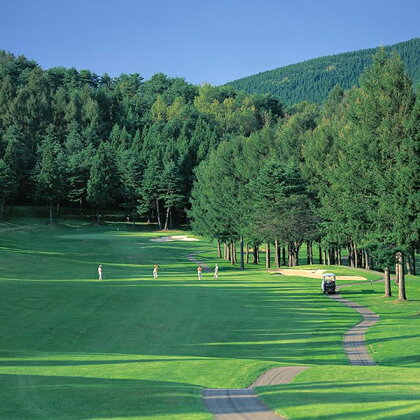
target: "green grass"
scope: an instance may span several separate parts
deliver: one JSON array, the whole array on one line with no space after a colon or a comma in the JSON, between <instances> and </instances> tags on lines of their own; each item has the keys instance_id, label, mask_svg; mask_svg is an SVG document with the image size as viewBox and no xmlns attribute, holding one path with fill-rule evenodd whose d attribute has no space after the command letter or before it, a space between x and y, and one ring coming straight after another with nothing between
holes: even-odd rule
<instances>
[{"instance_id":1,"label":"green grass","mask_svg":"<svg viewBox=\"0 0 420 420\"><path fill-rule=\"evenodd\" d=\"M280 386L259 388L260 397L266 404L284 415L294 419L332 418L343 419L420 419L420 356L419 352L420 332L420 276L407 276L406 281L407 294L410 300L403 303L397 301L396 297L384 298L384 283L358 284L339 291L344 297L368 307L380 315L380 322L368 330L366 340L370 353L379 366L369 367L345 366L338 370L333 366L313 367L299 375L292 384ZM348 269L333 268L336 273L343 274ZM393 293L397 295L397 286L393 285ZM357 270L351 270L355 275Z\"/></svg>"},{"instance_id":2,"label":"green grass","mask_svg":"<svg viewBox=\"0 0 420 420\"><path fill-rule=\"evenodd\" d=\"M131 230L119 222L100 227L71 219L51 227L36 219L14 219L0 225L0 399L0 419L68 419L131 418L172 420L179 419L203 420L211 419L200 398L203 387L243 387L248 385L263 371L274 366L303 364L312 366L292 383L310 391L323 374L325 385L318 391L324 402L317 410L327 419L335 400L327 385L355 383L367 372L366 368L349 367L341 343L342 334L360 318L355 312L320 294L319 280L297 277L279 278L253 266L244 273L222 262L218 282L207 273L200 283L196 278L196 265L185 260L188 254L198 251L210 265L217 261L213 245L205 241L161 243L150 242L151 238L166 234L153 232L149 229ZM387 394L381 387L369 385L372 402L366 410L382 412L382 396L386 394L391 405L396 401L412 414L417 409L407 393L401 391L403 373L410 368L412 387L420 385L419 364L415 357L414 342L420 331L413 313L416 303L394 304L379 299L381 284L352 287L350 297L390 313L390 318L383 317L387 330L376 328L368 336L375 358L386 366L369 368L382 372L376 380L388 388ZM288 404L283 404L282 387L275 387L268 393L262 388L262 395L269 405L294 418L305 418L298 411L302 409L300 388L288 388ZM419 296L418 280L409 281L409 296ZM103 264L105 281L97 281L97 264ZM155 262L161 266L158 280L152 279L152 269ZM405 337L413 346L399 345L399 337ZM364 391L353 386L355 398ZM345 413L345 403L341 403L338 413ZM409 329L405 327L407 319L414 319ZM398 379L392 383L393 371Z\"/></svg>"},{"instance_id":3,"label":"green grass","mask_svg":"<svg viewBox=\"0 0 420 420\"><path fill-rule=\"evenodd\" d=\"M279 386L258 388L260 396L266 404L293 419L418 419L420 411L419 394L419 369L412 369L377 366L372 367L341 366L338 372L333 366L314 367L303 372L290 384Z\"/></svg>"}]
</instances>

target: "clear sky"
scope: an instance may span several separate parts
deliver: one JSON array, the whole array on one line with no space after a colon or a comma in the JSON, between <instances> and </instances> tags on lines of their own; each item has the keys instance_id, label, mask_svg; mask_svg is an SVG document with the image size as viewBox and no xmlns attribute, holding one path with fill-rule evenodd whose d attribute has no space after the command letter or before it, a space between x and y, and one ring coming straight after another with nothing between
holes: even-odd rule
<instances>
[{"instance_id":1,"label":"clear sky","mask_svg":"<svg viewBox=\"0 0 420 420\"><path fill-rule=\"evenodd\" d=\"M181 76L190 82L198 84L205 82L220 84L248 75L320 56L396 43L420 36L420 0L211 0L207 1L179 0L115 0L0 0L0 48L18 55L22 54L36 61L44 68L60 66L88 69L100 74L107 73L114 76L124 73L138 73L147 79L154 73L162 72L171 76Z\"/></svg>"}]
</instances>

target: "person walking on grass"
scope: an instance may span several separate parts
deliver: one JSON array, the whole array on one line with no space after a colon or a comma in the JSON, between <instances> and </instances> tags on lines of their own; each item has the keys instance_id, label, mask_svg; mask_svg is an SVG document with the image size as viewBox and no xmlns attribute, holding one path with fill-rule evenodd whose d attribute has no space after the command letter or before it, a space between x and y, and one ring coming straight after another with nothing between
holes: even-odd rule
<instances>
[{"instance_id":1,"label":"person walking on grass","mask_svg":"<svg viewBox=\"0 0 420 420\"><path fill-rule=\"evenodd\" d=\"M218 279L218 275L219 269L218 264L216 264L214 270L214 275L213 279Z\"/></svg>"},{"instance_id":2,"label":"person walking on grass","mask_svg":"<svg viewBox=\"0 0 420 420\"><path fill-rule=\"evenodd\" d=\"M99 265L98 268L98 280L102 280L103 279L102 276L102 265Z\"/></svg>"},{"instance_id":3,"label":"person walking on grass","mask_svg":"<svg viewBox=\"0 0 420 420\"><path fill-rule=\"evenodd\" d=\"M201 265L198 265L197 272L199 281L200 280L202 279L202 269Z\"/></svg>"},{"instance_id":4,"label":"person walking on grass","mask_svg":"<svg viewBox=\"0 0 420 420\"><path fill-rule=\"evenodd\" d=\"M156 264L155 263L153 270L153 275L154 279L157 279L158 277L158 270L159 266Z\"/></svg>"}]
</instances>

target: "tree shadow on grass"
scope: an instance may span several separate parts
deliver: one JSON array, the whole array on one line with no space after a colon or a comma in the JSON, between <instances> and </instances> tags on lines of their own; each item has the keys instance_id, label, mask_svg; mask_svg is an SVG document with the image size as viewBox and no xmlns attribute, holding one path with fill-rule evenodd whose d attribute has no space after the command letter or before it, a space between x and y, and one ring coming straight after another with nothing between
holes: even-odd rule
<instances>
[{"instance_id":1,"label":"tree shadow on grass","mask_svg":"<svg viewBox=\"0 0 420 420\"><path fill-rule=\"evenodd\" d=\"M179 415L180 420L185 415L202 412L204 417L205 411L201 399L201 388L192 384L175 382L123 379L108 379L81 377L59 376L12 375L0 375L0 384L3 391L0 395L0 419L31 419L35 418L64 419L111 418L142 418L142 416Z\"/></svg>"},{"instance_id":2,"label":"tree shadow on grass","mask_svg":"<svg viewBox=\"0 0 420 420\"><path fill-rule=\"evenodd\" d=\"M0 367L32 367L36 366L41 367L50 367L73 366L85 366L108 365L116 365L152 363L156 363L163 362L167 363L176 362L204 361L209 359L196 357L197 358L153 358L115 359L95 360L97 359L83 360L72 359L66 360L57 360L53 359L47 360L22 360L17 358L12 360L0 360ZM12 356L17 357L19 356L15 352ZM29 355L34 357L34 354ZM19 357L22 357L20 353Z\"/></svg>"},{"instance_id":3,"label":"tree shadow on grass","mask_svg":"<svg viewBox=\"0 0 420 420\"><path fill-rule=\"evenodd\" d=\"M284 385L257 388L258 394L267 405L293 417L298 411L301 416L305 406L313 407L305 413L305 419L316 419L321 417L327 419L342 419L381 418L416 419L420 405L417 394L411 389L413 384L401 383L370 382L361 384L357 381L350 383L335 381L322 382L293 383ZM358 409L350 410L344 408L350 404ZM401 414L399 410L408 410L406 414ZM384 386L390 387L384 391ZM372 404L378 405L372 409ZM314 406L318 412L314 412ZM362 385L363 391L359 390ZM391 406L387 407L388 402Z\"/></svg>"},{"instance_id":4,"label":"tree shadow on grass","mask_svg":"<svg viewBox=\"0 0 420 420\"><path fill-rule=\"evenodd\" d=\"M352 295L366 294L370 294L383 295L383 291L379 291L370 289L365 289L359 290L361 289L355 290L350 290L346 289L344 290L342 289L337 293L343 296Z\"/></svg>"}]
</instances>

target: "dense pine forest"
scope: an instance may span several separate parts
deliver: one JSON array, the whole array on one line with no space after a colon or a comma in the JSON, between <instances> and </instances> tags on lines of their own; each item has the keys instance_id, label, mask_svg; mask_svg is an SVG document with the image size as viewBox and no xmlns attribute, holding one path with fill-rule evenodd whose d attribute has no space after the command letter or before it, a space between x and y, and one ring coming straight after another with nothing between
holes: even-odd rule
<instances>
[{"instance_id":1,"label":"dense pine forest","mask_svg":"<svg viewBox=\"0 0 420 420\"><path fill-rule=\"evenodd\" d=\"M344 250L348 265L369 268L374 266L388 273L396 263L399 286L399 299L405 300L404 271L415 271L414 254L420 243L420 176L419 172L420 144L420 100L400 58L381 48L359 79L359 86L346 91L335 85L323 105L301 102L285 108L274 96L239 92L231 86L194 86L181 79L158 74L145 82L138 73L113 78L88 71L62 68L42 69L33 61L4 52L0 56L0 213L2 218L6 204L36 204L48 205L51 223L56 205L95 209L97 224L106 209L123 209L131 222L138 218L157 223L160 229L170 229L174 223L189 221L196 232L216 240L220 254L234 263L247 261L259 262L259 249L264 247L268 268L272 252L276 264L298 265L301 246L307 245L309 265L314 261L313 248L320 251L319 259L326 264L344 263Z\"/></svg>"},{"instance_id":2,"label":"dense pine forest","mask_svg":"<svg viewBox=\"0 0 420 420\"><path fill-rule=\"evenodd\" d=\"M132 219L137 215L158 221L160 227L168 228L175 217L182 218L189 203L194 168L226 137L234 135L247 135L261 128L268 119L276 119L282 116L282 108L279 101L267 95L253 95L239 94L231 87L192 86L180 78L171 78L159 73L146 82L139 74L124 74L116 78L105 75L99 76L87 70L78 71L73 68L53 68L45 71L34 62L5 52L0 52L0 178L2 187L0 195L1 215L5 203L26 203L49 204L52 219L52 207L58 203L83 207L87 204L96 209L98 217L106 207L123 208Z\"/></svg>"},{"instance_id":3,"label":"dense pine forest","mask_svg":"<svg viewBox=\"0 0 420 420\"><path fill-rule=\"evenodd\" d=\"M345 89L349 89L357 84L358 80L364 69L371 65L373 56L378 49L373 48L317 58L296 64L290 65L232 81L228 85L252 94L270 93L287 106L305 100L312 102L321 103L325 101L331 89L337 84ZM413 79L415 87L420 81L420 37L411 40L385 47L386 52L394 51L400 56L405 65L407 74Z\"/></svg>"}]
</instances>

